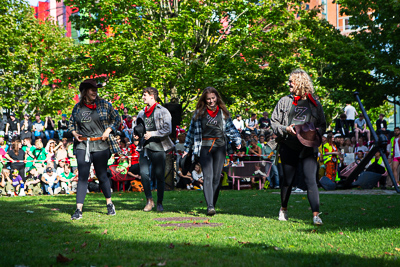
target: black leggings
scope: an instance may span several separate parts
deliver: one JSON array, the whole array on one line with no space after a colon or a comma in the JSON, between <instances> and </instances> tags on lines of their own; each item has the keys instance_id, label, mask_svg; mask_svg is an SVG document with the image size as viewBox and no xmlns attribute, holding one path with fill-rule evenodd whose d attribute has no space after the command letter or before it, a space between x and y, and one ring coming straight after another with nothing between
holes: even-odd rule
<instances>
[{"instance_id":1,"label":"black leggings","mask_svg":"<svg viewBox=\"0 0 400 267\"><path fill-rule=\"evenodd\" d=\"M304 179L307 186L307 192L308 200L310 204L312 212L319 212L319 194L317 185L316 180L316 173L318 166L317 159L314 154L304 158L299 158L299 152L293 150L286 145L282 144L280 150L281 159L283 170L283 179L281 189L281 205L283 208L287 208L289 199L291 194L293 184L297 169L298 163L302 164L303 169Z\"/></svg>"},{"instance_id":2,"label":"black leggings","mask_svg":"<svg viewBox=\"0 0 400 267\"><path fill-rule=\"evenodd\" d=\"M220 188L220 183L221 175L224 163L226 156L226 147L213 147L209 153L210 147L202 146L201 148L199 162L200 162L204 177L203 190L208 209L209 208L214 208L218 199Z\"/></svg>"},{"instance_id":3,"label":"black leggings","mask_svg":"<svg viewBox=\"0 0 400 267\"><path fill-rule=\"evenodd\" d=\"M150 168L150 163L152 166L152 171L157 181L157 203L162 203L164 194L165 180L165 167L166 155L164 151L152 151L147 148L147 157L144 156L144 151L141 151L140 154L139 162L141 179L145 194L148 199L152 198L151 186L150 179L151 181Z\"/></svg>"},{"instance_id":4,"label":"black leggings","mask_svg":"<svg viewBox=\"0 0 400 267\"><path fill-rule=\"evenodd\" d=\"M90 161L85 163L85 150L80 149L76 151L76 155L78 166L78 183L76 197L76 204L83 204L87 192L88 184L88 180L90 172L91 163L93 163L97 179L99 180L101 190L106 198L111 198L111 190L110 183L109 179L107 175L107 170L108 166L107 163L111 153L109 149L101 151L95 152L90 152Z\"/></svg>"}]
</instances>

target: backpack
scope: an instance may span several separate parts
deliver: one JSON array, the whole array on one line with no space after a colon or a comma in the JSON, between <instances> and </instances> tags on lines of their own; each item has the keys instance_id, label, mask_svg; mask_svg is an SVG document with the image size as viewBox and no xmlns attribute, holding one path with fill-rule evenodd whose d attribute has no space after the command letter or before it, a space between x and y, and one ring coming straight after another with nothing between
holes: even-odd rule
<instances>
[{"instance_id":1,"label":"backpack","mask_svg":"<svg viewBox=\"0 0 400 267\"><path fill-rule=\"evenodd\" d=\"M142 181L136 180L132 180L130 184L131 184L131 188L132 192L142 192L144 191L143 186L141 182Z\"/></svg>"}]
</instances>

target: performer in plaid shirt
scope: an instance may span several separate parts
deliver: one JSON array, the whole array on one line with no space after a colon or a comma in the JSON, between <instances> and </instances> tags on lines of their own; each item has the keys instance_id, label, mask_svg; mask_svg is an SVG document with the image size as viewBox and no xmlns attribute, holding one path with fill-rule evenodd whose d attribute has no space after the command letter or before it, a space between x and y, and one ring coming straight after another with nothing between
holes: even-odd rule
<instances>
[{"instance_id":1,"label":"performer in plaid shirt","mask_svg":"<svg viewBox=\"0 0 400 267\"><path fill-rule=\"evenodd\" d=\"M69 131L73 134L75 142L74 145L74 153L77 159L79 176L76 197L77 208L71 219L76 220L82 218L82 209L87 190L88 181L91 164L93 163L96 175L100 183L100 187L106 199L108 215L116 215L115 208L111 200L111 192L110 183L107 174L107 162L112 153L120 153L120 148L113 134L121 123L121 119L117 111L115 111L111 104L98 96L98 90L102 85L96 83L95 79L87 79L81 83L79 88L81 95L81 100L73 109L69 123Z\"/></svg>"},{"instance_id":2,"label":"performer in plaid shirt","mask_svg":"<svg viewBox=\"0 0 400 267\"><path fill-rule=\"evenodd\" d=\"M193 149L193 154L198 156L204 176L204 194L207 205L207 214L212 216L216 213L215 208L219 193L220 178L226 155L227 136L233 141L239 150L241 146L241 139L239 133L231 120L230 115L225 105L216 89L212 87L207 87L203 92L197 104L185 142L185 151L182 157L183 158L187 155L190 149Z\"/></svg>"}]
</instances>

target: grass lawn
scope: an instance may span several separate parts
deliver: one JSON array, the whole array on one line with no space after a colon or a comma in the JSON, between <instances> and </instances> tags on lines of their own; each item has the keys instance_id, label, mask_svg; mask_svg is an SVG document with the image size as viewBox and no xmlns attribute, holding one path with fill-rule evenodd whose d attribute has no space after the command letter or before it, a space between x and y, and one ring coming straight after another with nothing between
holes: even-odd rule
<instances>
[{"instance_id":1,"label":"grass lawn","mask_svg":"<svg viewBox=\"0 0 400 267\"><path fill-rule=\"evenodd\" d=\"M292 195L289 204L289 222L281 222L277 220L280 198L277 190L258 191L254 190L228 191L221 192L217 208L217 215L207 219L204 197L202 191L174 191L165 193L164 207L166 211L161 214L155 211L146 213L142 211L145 204L144 193L112 193L117 216L107 216L103 194L87 194L82 220L71 221L70 217L75 209L75 195L0 198L1 211L0 266L59 266L63 265L80 266L346 266L400 266L400 204L398 195L320 195L323 226L317 227L311 224L312 218L306 194ZM159 218L192 217L192 219L163 221ZM56 261L59 254L73 261L63 263ZM185 223L193 227L180 227ZM158 226L167 223L172 226ZM212 227L214 223L220 225Z\"/></svg>"}]
</instances>

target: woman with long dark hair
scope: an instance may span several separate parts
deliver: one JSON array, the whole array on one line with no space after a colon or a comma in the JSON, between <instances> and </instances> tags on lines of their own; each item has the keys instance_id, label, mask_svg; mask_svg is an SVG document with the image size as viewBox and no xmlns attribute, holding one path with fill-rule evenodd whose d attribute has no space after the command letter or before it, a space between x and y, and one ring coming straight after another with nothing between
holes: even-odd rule
<instances>
[{"instance_id":1,"label":"woman with long dark hair","mask_svg":"<svg viewBox=\"0 0 400 267\"><path fill-rule=\"evenodd\" d=\"M226 156L227 136L240 150L241 144L241 139L239 133L233 123L229 113L217 90L211 86L204 89L204 90L197 104L184 145L185 149L182 159L187 155L190 149L193 149L193 155L199 156L199 160L204 176L204 194L207 205L207 215L213 216L216 213L215 208L219 193L220 178Z\"/></svg>"},{"instance_id":2,"label":"woman with long dark hair","mask_svg":"<svg viewBox=\"0 0 400 267\"><path fill-rule=\"evenodd\" d=\"M25 157L25 153L22 149L22 144L20 140L16 139L12 144L11 148L5 156L11 163L10 165L11 169L17 169L24 183L26 181L25 172L25 161L24 163Z\"/></svg>"},{"instance_id":3,"label":"woman with long dark hair","mask_svg":"<svg viewBox=\"0 0 400 267\"><path fill-rule=\"evenodd\" d=\"M322 106L312 95L314 91L312 80L306 72L300 69L292 71L289 77L289 83L290 95L284 97L280 99L275 108L271 117L272 127L278 137L279 149L283 170L283 178L281 190L281 208L279 212L279 220L284 221L288 221L287 207L298 166L303 166L305 182L307 186L307 194L313 215L313 223L316 225L322 225L322 221L319 216L319 194L316 179L316 174L318 166L317 157L318 151L318 147L321 143L321 137L325 131L326 127L326 123Z\"/></svg>"},{"instance_id":4,"label":"woman with long dark hair","mask_svg":"<svg viewBox=\"0 0 400 267\"><path fill-rule=\"evenodd\" d=\"M118 143L113 135L121 122L120 116L114 109L111 104L98 96L98 90L102 85L96 83L95 79L87 79L80 84L79 88L81 95L80 101L73 109L69 124L69 130L75 138L74 151L78 164L78 185L76 195L77 208L71 219L82 219L82 209L87 190L89 176L91 164L93 163L96 175L100 183L100 187L106 199L107 211L107 215L116 215L115 208L111 200L111 189L109 180L107 176L107 162L112 153L118 153L120 150Z\"/></svg>"}]
</instances>

